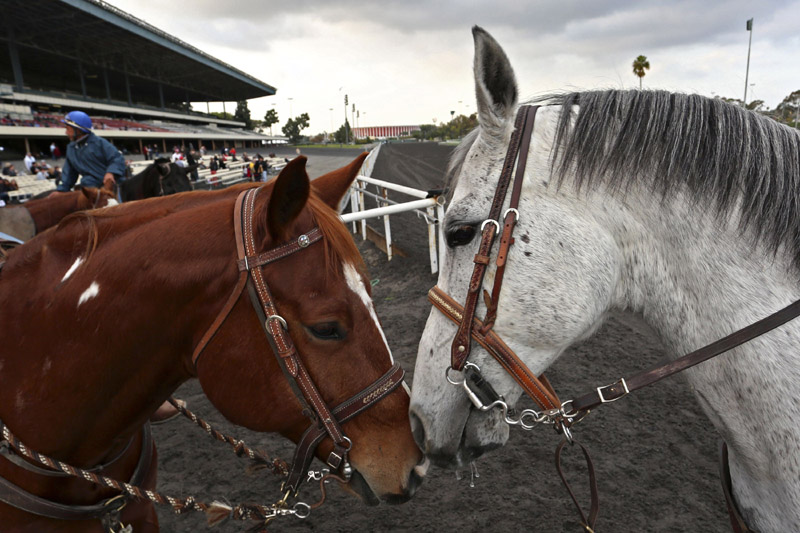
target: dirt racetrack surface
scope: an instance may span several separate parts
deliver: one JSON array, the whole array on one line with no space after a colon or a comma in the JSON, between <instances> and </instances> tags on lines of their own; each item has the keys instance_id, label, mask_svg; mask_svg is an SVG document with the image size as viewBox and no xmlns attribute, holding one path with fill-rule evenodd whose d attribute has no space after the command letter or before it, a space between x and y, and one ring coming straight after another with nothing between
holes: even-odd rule
<instances>
[{"instance_id":1,"label":"dirt racetrack surface","mask_svg":"<svg viewBox=\"0 0 800 533\"><path fill-rule=\"evenodd\" d=\"M597 472L601 503L597 532L730 532L717 470L717 437L710 423L700 411L685 380L677 376L593 412L575 428L576 436L591 452ZM512 429L508 445L476 461L480 477L470 489L468 470L459 481L454 472L432 467L414 499L404 505L368 507L338 487L330 487L328 502L304 521L287 516L271 524L269 531L470 531L581 532L577 515L555 471L553 453L560 438L547 427L529 432ZM425 224L411 213L391 217L393 238L408 255L390 261L371 243L356 237L373 279L373 298L395 358L405 368L412 386L417 344L430 310L425 293L437 280L430 272ZM236 458L228 447L215 441L181 417L153 428L159 452L159 488L163 493L232 502L272 503L278 496L279 480L267 473L245 474L246 460ZM658 337L627 317L613 317L594 338L569 350L547 373L562 399L573 397L664 360ZM432 144L384 145L372 176L422 189L439 188L450 148ZM176 394L201 416L251 445L289 460L294 446L277 436L252 433L227 423L211 406L196 381L184 384ZM359 151L308 150L310 176L314 177L348 163ZM177 517L167 509L158 509L163 532L194 532L207 530L204 517L197 513ZM581 502L588 508L587 476L577 448L566 452L565 467ZM221 532L247 531L252 523L228 521L212 529ZM303 489L304 500L314 502L319 494L312 484ZM292 157L295 151L286 149L278 155Z\"/></svg>"}]
</instances>

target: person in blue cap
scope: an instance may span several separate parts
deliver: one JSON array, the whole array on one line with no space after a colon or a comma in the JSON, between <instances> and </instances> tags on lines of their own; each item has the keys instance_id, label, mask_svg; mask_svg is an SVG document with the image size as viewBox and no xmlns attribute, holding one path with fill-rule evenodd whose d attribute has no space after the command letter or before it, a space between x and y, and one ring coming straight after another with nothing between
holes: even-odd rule
<instances>
[{"instance_id":1,"label":"person in blue cap","mask_svg":"<svg viewBox=\"0 0 800 533\"><path fill-rule=\"evenodd\" d=\"M119 151L107 140L97 136L92 131L92 122L90 117L82 111L70 111L61 122L66 125L66 133L70 141L66 151L66 161L62 170L62 180L56 190L63 192L70 191L81 175L81 185L99 188L113 188L117 179L125 174L125 161Z\"/></svg>"}]
</instances>

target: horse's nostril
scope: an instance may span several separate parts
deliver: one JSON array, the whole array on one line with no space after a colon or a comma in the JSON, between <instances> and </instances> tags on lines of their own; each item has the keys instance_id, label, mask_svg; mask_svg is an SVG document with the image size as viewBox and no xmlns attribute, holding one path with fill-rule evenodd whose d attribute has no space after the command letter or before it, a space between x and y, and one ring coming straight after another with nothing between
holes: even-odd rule
<instances>
[{"instance_id":1,"label":"horse's nostril","mask_svg":"<svg viewBox=\"0 0 800 533\"><path fill-rule=\"evenodd\" d=\"M412 411L409 415L411 428L413 437L416 443L421 450L425 451L425 429L423 424L420 418Z\"/></svg>"}]
</instances>

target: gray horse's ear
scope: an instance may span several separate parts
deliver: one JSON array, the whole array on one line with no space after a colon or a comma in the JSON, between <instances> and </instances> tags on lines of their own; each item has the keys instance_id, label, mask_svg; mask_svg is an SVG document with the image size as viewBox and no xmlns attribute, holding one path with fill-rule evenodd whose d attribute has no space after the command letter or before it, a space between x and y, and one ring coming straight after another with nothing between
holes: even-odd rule
<instances>
[{"instance_id":1,"label":"gray horse's ear","mask_svg":"<svg viewBox=\"0 0 800 533\"><path fill-rule=\"evenodd\" d=\"M478 115L481 126L487 128L500 128L505 121L513 119L517 103L518 94L515 76L509 60L502 48L490 34L478 26L474 26L472 30L475 50L474 63L474 70Z\"/></svg>"}]
</instances>

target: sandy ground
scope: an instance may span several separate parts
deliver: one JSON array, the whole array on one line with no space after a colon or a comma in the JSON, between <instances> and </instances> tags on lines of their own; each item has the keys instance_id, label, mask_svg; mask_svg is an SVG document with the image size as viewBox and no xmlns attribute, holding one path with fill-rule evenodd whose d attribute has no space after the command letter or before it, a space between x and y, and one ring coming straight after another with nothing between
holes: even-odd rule
<instances>
[{"instance_id":1,"label":"sandy ground","mask_svg":"<svg viewBox=\"0 0 800 533\"><path fill-rule=\"evenodd\" d=\"M616 532L652 531L657 532L727 532L729 527L717 472L717 438L710 424L701 413L685 381L678 376L594 412L576 428L577 438L591 450L597 472L602 504L597 531ZM526 432L513 429L508 445L477 461L480 477L470 489L468 473L459 481L454 472L433 468L413 500L405 505L369 507L334 486L327 504L306 519L284 518L270 527L270 531L533 531L538 532L581 531L573 507L554 470L553 452L560 439L547 428ZM234 502L272 503L278 494L279 480L265 473L249 476L244 473L247 464L186 420L177 419L154 428L159 450L159 489L165 493ZM372 243L357 241L371 272L376 307L395 357L410 374L411 384L417 344L430 309L425 293L436 281L429 268L425 224L411 213L392 217L392 235L409 256L394 258L390 263ZM664 356L657 336L625 317L612 318L594 338L568 351L547 374L562 398L572 397L661 361ZM448 148L431 145L386 145L374 176L425 189L439 186ZM278 437L248 432L225 422L204 397L198 383L189 382L176 391L197 413L254 446L288 459L293 447ZM349 162L359 152L308 150L309 172L313 177ZM207 529L203 516L196 514L177 517L162 508L159 512L163 532L193 532ZM577 449L565 458L566 468L580 499L588 505L587 481ZM245 531L251 524L227 522L214 529L221 532ZM304 492L310 502L318 496L311 485Z\"/></svg>"}]
</instances>

